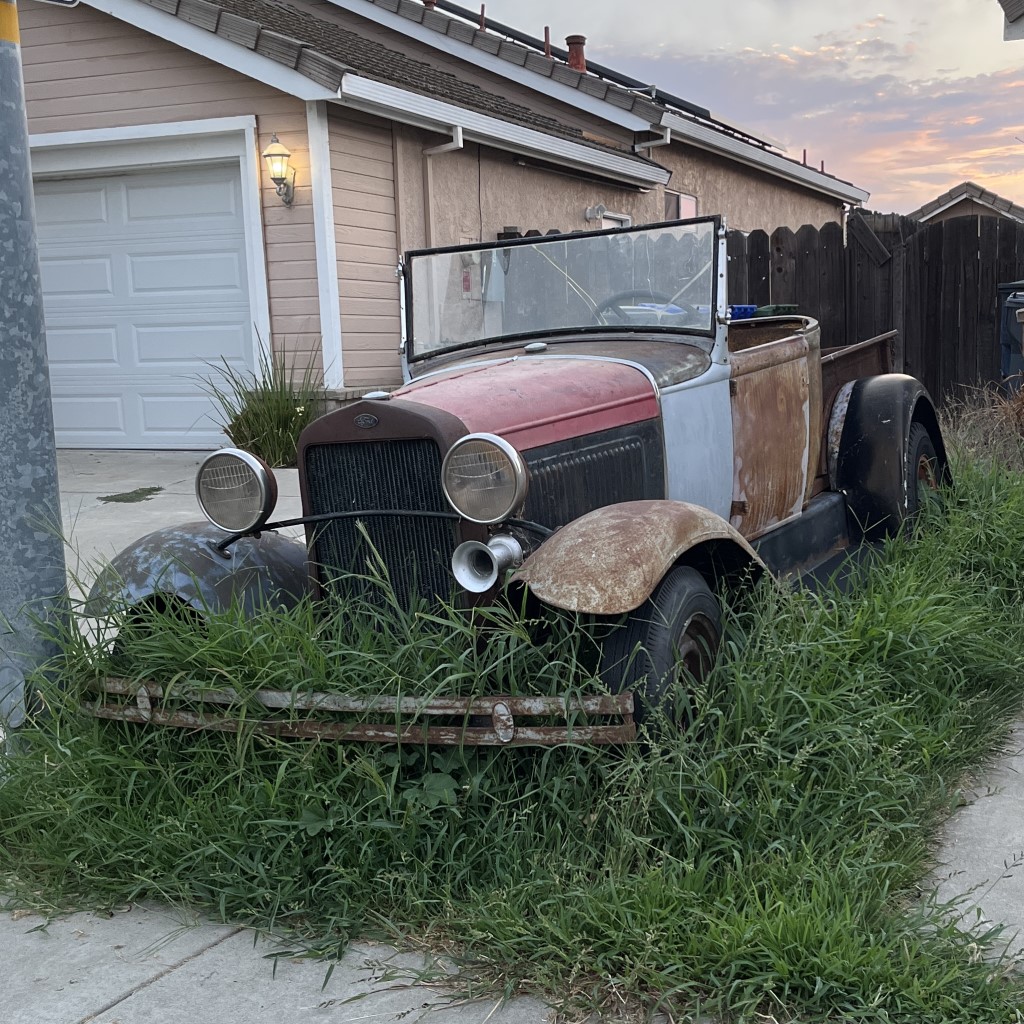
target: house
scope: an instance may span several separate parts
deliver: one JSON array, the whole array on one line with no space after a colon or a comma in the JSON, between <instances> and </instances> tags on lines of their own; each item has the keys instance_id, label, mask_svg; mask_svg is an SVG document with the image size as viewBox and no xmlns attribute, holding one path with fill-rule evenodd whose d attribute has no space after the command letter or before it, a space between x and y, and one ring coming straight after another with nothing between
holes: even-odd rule
<instances>
[{"instance_id":1,"label":"house","mask_svg":"<svg viewBox=\"0 0 1024 1024\"><path fill-rule=\"evenodd\" d=\"M1024 0L998 0L1004 13L1004 40L1015 40L1024 38Z\"/></svg>"},{"instance_id":2,"label":"house","mask_svg":"<svg viewBox=\"0 0 1024 1024\"><path fill-rule=\"evenodd\" d=\"M908 216L923 223L934 223L953 218L967 215L996 216L1024 223L1024 208L972 182L963 182L912 212Z\"/></svg>"},{"instance_id":3,"label":"house","mask_svg":"<svg viewBox=\"0 0 1024 1024\"><path fill-rule=\"evenodd\" d=\"M505 230L569 231L716 211L742 230L837 220L868 193L796 160L701 108L587 62L583 37L572 37L564 51L440 0L86 0L71 8L24 1L19 6L57 443L72 447L207 448L224 442L199 379L218 363L252 371L271 347L299 366L315 363L339 401L400 382L401 308L396 267L406 249L492 239ZM288 153L290 168L276 185L262 156L273 146Z\"/></svg>"}]
</instances>

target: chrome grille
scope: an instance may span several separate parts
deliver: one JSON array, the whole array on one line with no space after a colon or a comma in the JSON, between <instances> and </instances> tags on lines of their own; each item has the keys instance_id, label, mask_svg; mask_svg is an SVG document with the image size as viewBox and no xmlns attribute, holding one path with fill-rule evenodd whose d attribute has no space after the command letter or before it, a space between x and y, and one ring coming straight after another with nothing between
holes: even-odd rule
<instances>
[{"instance_id":1,"label":"chrome grille","mask_svg":"<svg viewBox=\"0 0 1024 1024\"><path fill-rule=\"evenodd\" d=\"M384 567L399 604L408 608L414 595L430 600L451 598L455 585L449 564L457 541L455 520L430 516L395 516L376 514L336 520L309 526L310 548L320 584L327 591L342 596L367 595L374 585L355 577L377 574L378 561ZM410 512L451 512L440 485L441 456L437 445L427 438L311 445L305 450L305 472L311 515L339 512L401 511Z\"/></svg>"}]
</instances>

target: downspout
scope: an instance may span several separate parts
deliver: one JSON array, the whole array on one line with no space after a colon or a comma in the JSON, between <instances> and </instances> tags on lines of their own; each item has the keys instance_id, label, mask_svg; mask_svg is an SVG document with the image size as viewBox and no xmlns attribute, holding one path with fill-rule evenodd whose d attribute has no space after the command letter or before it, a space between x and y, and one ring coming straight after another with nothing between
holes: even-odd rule
<instances>
[{"instance_id":1,"label":"downspout","mask_svg":"<svg viewBox=\"0 0 1024 1024\"><path fill-rule=\"evenodd\" d=\"M449 142L423 149L424 230L425 238L425 247L430 248L434 246L433 195L432 156L462 150L464 145L462 126L455 125L451 127L452 138Z\"/></svg>"}]
</instances>

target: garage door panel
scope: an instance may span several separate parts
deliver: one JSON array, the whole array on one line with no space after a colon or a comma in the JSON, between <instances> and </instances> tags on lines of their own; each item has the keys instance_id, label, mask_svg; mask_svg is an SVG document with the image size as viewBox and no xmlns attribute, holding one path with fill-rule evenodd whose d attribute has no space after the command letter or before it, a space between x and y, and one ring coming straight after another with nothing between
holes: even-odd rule
<instances>
[{"instance_id":1,"label":"garage door panel","mask_svg":"<svg viewBox=\"0 0 1024 1024\"><path fill-rule=\"evenodd\" d=\"M53 410L55 430L73 444L76 438L82 439L100 437L110 442L118 442L126 438L123 395L110 393L88 396L72 393L63 388L53 387Z\"/></svg>"},{"instance_id":2,"label":"garage door panel","mask_svg":"<svg viewBox=\"0 0 1024 1024\"><path fill-rule=\"evenodd\" d=\"M227 443L202 380L216 377L224 359L236 371L253 371L254 344L238 164L41 183L36 188L45 310L58 445L85 447L206 448Z\"/></svg>"},{"instance_id":3,"label":"garage door panel","mask_svg":"<svg viewBox=\"0 0 1024 1024\"><path fill-rule=\"evenodd\" d=\"M102 327L92 328L85 326L63 328L47 327L48 357L51 373L55 371L78 369L100 370L106 373L116 372L120 366L117 331L114 327Z\"/></svg>"},{"instance_id":4,"label":"garage door panel","mask_svg":"<svg viewBox=\"0 0 1024 1024\"><path fill-rule=\"evenodd\" d=\"M173 224L177 230L184 225L201 229L211 227L215 230L234 224L239 214L239 198L236 182L222 179L201 184L193 182L129 183L126 189L126 222L130 225L141 222L147 231L161 224Z\"/></svg>"},{"instance_id":5,"label":"garage door panel","mask_svg":"<svg viewBox=\"0 0 1024 1024\"><path fill-rule=\"evenodd\" d=\"M183 390L176 392L160 394L142 393L137 396L140 412L142 436L154 440L161 440L180 434L183 420L188 424L187 431L194 439L205 439L214 447L226 443L226 439L220 428L209 401L193 393Z\"/></svg>"},{"instance_id":6,"label":"garage door panel","mask_svg":"<svg viewBox=\"0 0 1024 1024\"><path fill-rule=\"evenodd\" d=\"M181 325L139 326L134 329L135 362L138 366L156 369L172 369L186 365L191 373L197 362L218 364L222 358L239 369L247 368L249 361L249 333L239 324L179 324Z\"/></svg>"},{"instance_id":7,"label":"garage door panel","mask_svg":"<svg viewBox=\"0 0 1024 1024\"><path fill-rule=\"evenodd\" d=\"M107 223L109 215L106 191L101 187L69 189L65 191L45 193L36 196L36 219L38 227L47 227L52 225L65 227L76 226L87 226L94 229L98 225L103 225Z\"/></svg>"},{"instance_id":8,"label":"garage door panel","mask_svg":"<svg viewBox=\"0 0 1024 1024\"><path fill-rule=\"evenodd\" d=\"M167 253L129 256L130 289L134 295L176 295L184 293L202 295L213 292L219 292L232 299L245 289L244 269L238 252L223 251L203 253Z\"/></svg>"},{"instance_id":9,"label":"garage door panel","mask_svg":"<svg viewBox=\"0 0 1024 1024\"><path fill-rule=\"evenodd\" d=\"M44 293L44 304L51 304L64 298L72 298L77 302L84 298L92 297L108 301L114 296L114 271L113 260L109 258L80 258L60 259L47 256L40 258L41 281Z\"/></svg>"}]
</instances>

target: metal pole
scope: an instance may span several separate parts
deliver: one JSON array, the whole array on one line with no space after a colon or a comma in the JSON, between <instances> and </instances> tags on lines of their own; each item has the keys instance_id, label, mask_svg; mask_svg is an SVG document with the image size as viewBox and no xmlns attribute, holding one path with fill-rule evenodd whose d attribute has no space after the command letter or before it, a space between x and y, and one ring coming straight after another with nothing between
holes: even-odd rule
<instances>
[{"instance_id":1,"label":"metal pole","mask_svg":"<svg viewBox=\"0 0 1024 1024\"><path fill-rule=\"evenodd\" d=\"M24 720L26 677L55 652L53 644L37 629L37 622L53 622L65 606L66 583L52 411L44 331L41 288L17 14L13 0L0 0L0 721L16 727ZM43 521L56 524L48 530Z\"/></svg>"}]
</instances>

